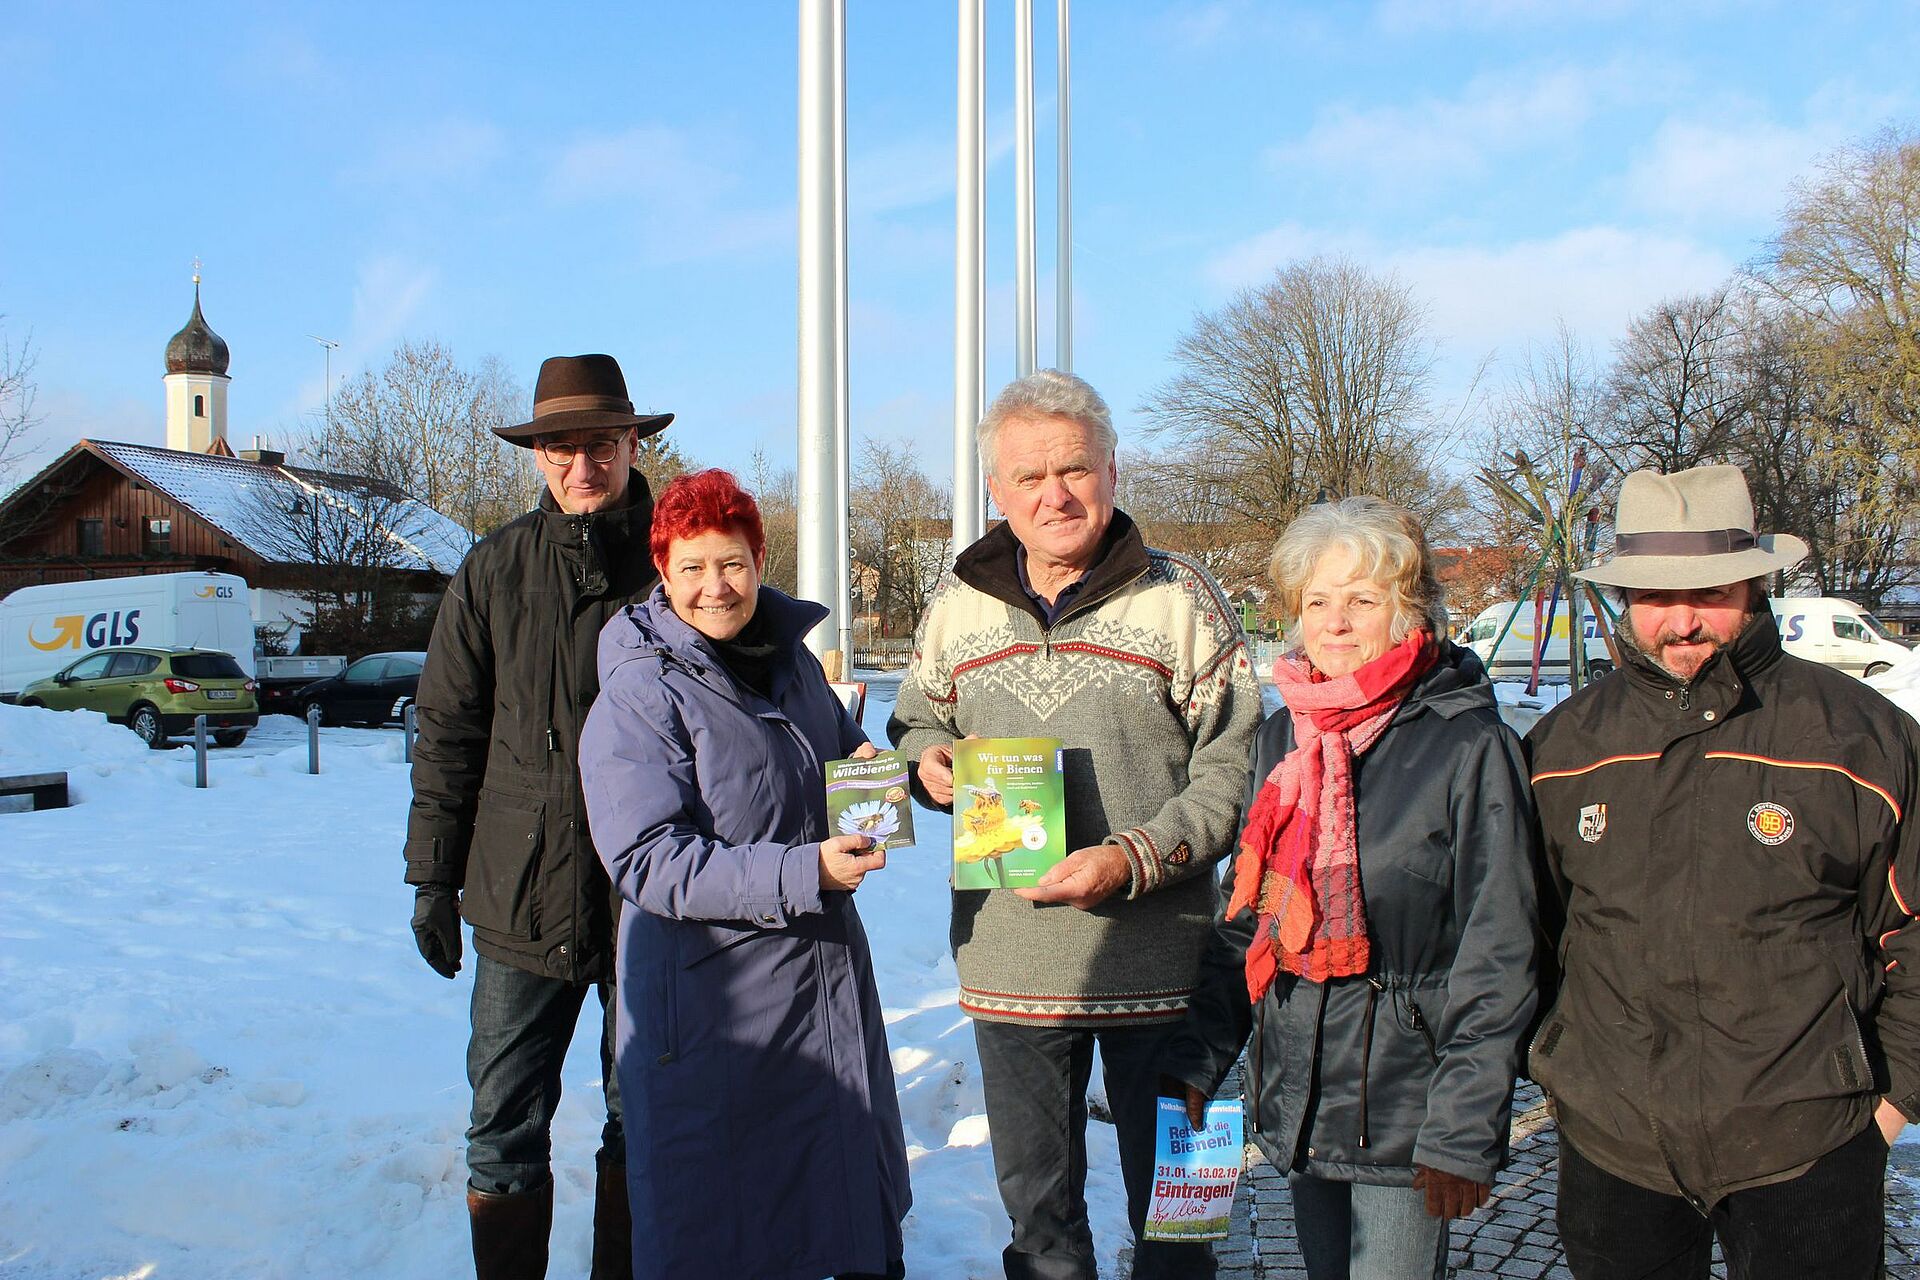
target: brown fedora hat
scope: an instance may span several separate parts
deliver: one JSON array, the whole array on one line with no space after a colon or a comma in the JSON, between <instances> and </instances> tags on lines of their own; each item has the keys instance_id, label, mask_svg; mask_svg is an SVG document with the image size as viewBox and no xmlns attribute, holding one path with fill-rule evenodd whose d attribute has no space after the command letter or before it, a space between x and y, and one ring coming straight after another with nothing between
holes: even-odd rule
<instances>
[{"instance_id":1,"label":"brown fedora hat","mask_svg":"<svg viewBox=\"0 0 1920 1280\"><path fill-rule=\"evenodd\" d=\"M531 448L540 436L595 427L636 428L642 438L658 433L673 420L673 413L635 414L620 367L613 357L603 354L552 357L543 362L536 381L532 421L495 429L495 434L518 445Z\"/></svg>"},{"instance_id":2,"label":"brown fedora hat","mask_svg":"<svg viewBox=\"0 0 1920 1280\"><path fill-rule=\"evenodd\" d=\"M1758 534L1749 487L1739 467L1717 463L1665 475L1648 469L1630 473L1623 482L1617 508L1613 557L1574 576L1599 584L1638 589L1683 590L1722 586L1790 567L1809 555L1808 544L1791 534Z\"/></svg>"}]
</instances>

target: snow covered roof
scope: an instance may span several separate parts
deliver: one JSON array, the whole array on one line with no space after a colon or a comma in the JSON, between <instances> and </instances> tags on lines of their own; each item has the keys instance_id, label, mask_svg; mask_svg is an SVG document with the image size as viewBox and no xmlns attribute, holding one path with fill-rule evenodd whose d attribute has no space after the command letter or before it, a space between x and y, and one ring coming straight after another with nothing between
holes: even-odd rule
<instances>
[{"instance_id":1,"label":"snow covered roof","mask_svg":"<svg viewBox=\"0 0 1920 1280\"><path fill-rule=\"evenodd\" d=\"M376 517L384 522L386 536L395 544L390 568L452 574L475 540L463 526L418 500L387 491L372 480L350 475L120 442L86 441L86 445L217 528L261 558L273 563L297 563L313 559L291 517L296 511L323 511L345 519Z\"/></svg>"}]
</instances>

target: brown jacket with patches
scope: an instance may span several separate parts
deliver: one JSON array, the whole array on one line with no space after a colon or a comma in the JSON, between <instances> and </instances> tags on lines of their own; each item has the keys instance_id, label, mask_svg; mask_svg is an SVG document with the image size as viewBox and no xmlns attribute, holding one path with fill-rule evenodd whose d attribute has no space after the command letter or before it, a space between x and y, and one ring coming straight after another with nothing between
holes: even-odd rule
<instances>
[{"instance_id":1,"label":"brown jacket with patches","mask_svg":"<svg viewBox=\"0 0 1920 1280\"><path fill-rule=\"evenodd\" d=\"M1530 1048L1531 1073L1555 1100L1563 1136L1601 1168L1647 1189L1682 1194L1703 1211L1731 1191L1780 1179L1861 1133L1881 1096L1920 1119L1920 931L1910 911L1920 900L1920 826L1908 816L1920 794L1920 725L1853 677L1783 654L1774 620L1764 613L1687 683L1638 657L1546 716L1525 740L1544 839L1542 917L1559 962L1558 994Z\"/></svg>"}]
</instances>

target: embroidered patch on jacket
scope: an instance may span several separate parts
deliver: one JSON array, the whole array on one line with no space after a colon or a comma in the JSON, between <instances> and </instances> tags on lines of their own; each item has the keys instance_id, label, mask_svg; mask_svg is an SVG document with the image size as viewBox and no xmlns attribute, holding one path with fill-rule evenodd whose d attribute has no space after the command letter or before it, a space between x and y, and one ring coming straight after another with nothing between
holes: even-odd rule
<instances>
[{"instance_id":1,"label":"embroidered patch on jacket","mask_svg":"<svg viewBox=\"0 0 1920 1280\"><path fill-rule=\"evenodd\" d=\"M1589 843L1598 843L1606 831L1607 809L1603 802L1582 807L1579 814L1579 835L1582 840Z\"/></svg>"},{"instance_id":2,"label":"embroidered patch on jacket","mask_svg":"<svg viewBox=\"0 0 1920 1280\"><path fill-rule=\"evenodd\" d=\"M1761 802L1750 809L1747 818L1747 824L1753 837L1766 845L1775 846L1783 843L1792 835L1794 828L1794 818L1786 808L1771 802Z\"/></svg>"}]
</instances>

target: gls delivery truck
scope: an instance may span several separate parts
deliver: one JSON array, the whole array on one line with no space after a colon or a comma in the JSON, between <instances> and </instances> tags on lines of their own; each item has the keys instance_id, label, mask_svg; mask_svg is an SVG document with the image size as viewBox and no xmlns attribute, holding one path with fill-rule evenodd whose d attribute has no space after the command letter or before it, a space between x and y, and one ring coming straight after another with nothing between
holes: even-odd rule
<instances>
[{"instance_id":1,"label":"gls delivery truck","mask_svg":"<svg viewBox=\"0 0 1920 1280\"><path fill-rule=\"evenodd\" d=\"M231 654L250 677L255 674L254 629L246 581L236 575L200 572L99 579L19 588L0 600L0 701L12 702L28 682L53 674L89 652L108 647L133 644L214 649Z\"/></svg>"}]
</instances>

